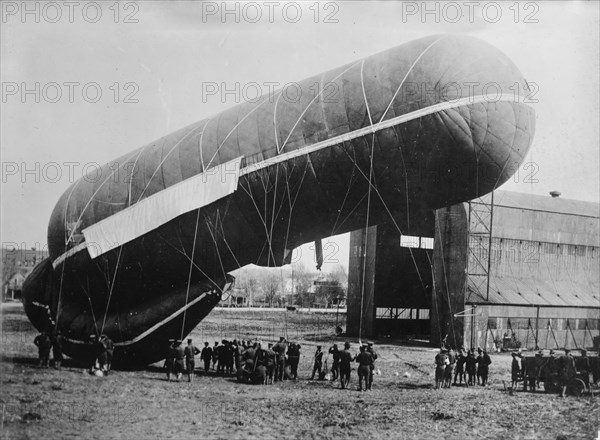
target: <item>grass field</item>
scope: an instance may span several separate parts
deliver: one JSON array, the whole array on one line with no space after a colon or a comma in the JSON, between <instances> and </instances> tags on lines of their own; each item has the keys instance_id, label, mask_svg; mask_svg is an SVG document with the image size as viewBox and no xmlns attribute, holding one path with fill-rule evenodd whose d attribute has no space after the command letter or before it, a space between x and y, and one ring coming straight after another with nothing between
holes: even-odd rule
<instances>
[{"instance_id":1,"label":"grass field","mask_svg":"<svg viewBox=\"0 0 600 440\"><path fill-rule=\"evenodd\" d=\"M91 376L71 362L62 371L38 369L36 365L36 350L32 343L36 333L25 317L20 305L3 304L2 309L2 396L2 439L79 439L134 438L147 439L216 438L229 439L270 438L449 439L484 438L493 439L519 439L596 438L600 425L600 399L596 396L559 398L549 394L505 391L503 382L510 380L510 356L506 354L492 355L490 386L434 390L432 384L434 350L430 347L410 347L383 341L375 341L379 356L377 366L382 372L375 377L373 391L360 393L356 389L356 371L352 372L352 389L340 391L338 384L325 381L310 381L311 358L317 343L327 347L333 340L344 342L344 338L334 339L335 314L269 312L265 310L215 310L191 335L198 342L233 338L273 340L284 334L303 345L299 380L260 386L240 384L231 377L219 377L198 372L193 382L168 383L158 363L140 371L115 371L105 378ZM356 340L352 340L353 349L357 349Z\"/></svg>"}]
</instances>

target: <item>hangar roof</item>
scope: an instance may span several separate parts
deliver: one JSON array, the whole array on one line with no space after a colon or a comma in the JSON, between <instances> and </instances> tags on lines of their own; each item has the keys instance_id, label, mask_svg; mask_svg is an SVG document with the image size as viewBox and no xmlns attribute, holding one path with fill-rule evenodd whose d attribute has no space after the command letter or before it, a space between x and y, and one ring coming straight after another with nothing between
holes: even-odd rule
<instances>
[{"instance_id":1,"label":"hangar roof","mask_svg":"<svg viewBox=\"0 0 600 440\"><path fill-rule=\"evenodd\" d=\"M567 214L600 218L600 203L583 201L558 197L544 196L500 190L494 191L494 206L498 206L528 210ZM481 197L481 199L489 203L492 194Z\"/></svg>"},{"instance_id":2,"label":"hangar roof","mask_svg":"<svg viewBox=\"0 0 600 440\"><path fill-rule=\"evenodd\" d=\"M467 302L479 304L500 304L523 305L594 307L600 309L600 289L598 284L590 280L572 280L568 281L547 279L546 281L538 278L522 278L493 275L490 278L489 300L486 300L486 292L480 292L470 278L468 282L468 295Z\"/></svg>"}]
</instances>

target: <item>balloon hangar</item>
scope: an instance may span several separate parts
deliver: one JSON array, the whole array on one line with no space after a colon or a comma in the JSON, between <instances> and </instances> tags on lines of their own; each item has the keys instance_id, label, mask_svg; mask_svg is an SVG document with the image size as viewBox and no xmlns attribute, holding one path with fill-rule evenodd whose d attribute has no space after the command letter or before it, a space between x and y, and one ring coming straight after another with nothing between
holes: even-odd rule
<instances>
[{"instance_id":1,"label":"balloon hangar","mask_svg":"<svg viewBox=\"0 0 600 440\"><path fill-rule=\"evenodd\" d=\"M551 321L558 338L567 316L574 333L584 321L592 332L598 316L598 207L561 199L542 200L493 191L509 179L530 149L536 115L524 98L528 85L516 66L499 50L471 36L437 35L407 43L294 84L296 100L285 87L269 96L228 109L135 150L101 167L101 179L82 178L71 185L58 201L48 225L49 258L38 265L23 285L23 302L27 316L38 330L58 327L65 337L64 352L74 358L90 357L89 335L107 334L115 343L115 365L140 366L165 358L168 338L186 336L217 304L235 280L229 272L252 263L271 267L289 264L293 248L327 237L352 231L347 332L361 336L429 334L434 344L445 338L457 343L484 344L489 326L497 333L511 323L537 317L541 335L544 320ZM521 259L532 248L538 261L530 265Z\"/></svg>"}]
</instances>

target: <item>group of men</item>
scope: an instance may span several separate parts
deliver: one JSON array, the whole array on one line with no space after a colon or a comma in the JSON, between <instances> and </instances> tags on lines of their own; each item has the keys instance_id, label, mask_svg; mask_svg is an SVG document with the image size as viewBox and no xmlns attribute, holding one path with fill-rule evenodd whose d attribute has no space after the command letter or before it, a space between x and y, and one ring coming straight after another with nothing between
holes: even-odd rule
<instances>
[{"instance_id":1,"label":"group of men","mask_svg":"<svg viewBox=\"0 0 600 440\"><path fill-rule=\"evenodd\" d=\"M452 387L450 386L462 385L464 380L465 386L472 386L476 385L486 386L488 382L489 370L489 366L492 362L490 357L486 351L479 348L477 350L478 355L476 357L474 347L467 351L462 346L458 353L451 347L442 347L439 352L435 357L435 389Z\"/></svg>"},{"instance_id":2,"label":"group of men","mask_svg":"<svg viewBox=\"0 0 600 440\"><path fill-rule=\"evenodd\" d=\"M42 368L48 368L49 364L50 352L52 351L54 364L54 368L60 370L64 358L63 353L63 348L64 338L59 329L50 330L44 331L34 338L33 344L38 348L39 366ZM87 342L90 349L91 357L92 361L89 370L90 374L94 374L100 376L107 375L111 368L114 348L114 344L112 340L104 334L100 335L92 334Z\"/></svg>"},{"instance_id":3,"label":"group of men","mask_svg":"<svg viewBox=\"0 0 600 440\"><path fill-rule=\"evenodd\" d=\"M107 335L103 334L99 335L93 334L89 337L92 350L92 357L93 361L89 370L90 373L98 376L104 376L108 375L111 369L114 349L114 343Z\"/></svg>"},{"instance_id":4,"label":"group of men","mask_svg":"<svg viewBox=\"0 0 600 440\"><path fill-rule=\"evenodd\" d=\"M63 353L62 349L63 343L63 336L59 330L52 331L51 330L41 332L34 340L34 344L38 348L39 366L42 368L49 368L49 363L50 353L52 350L54 364L54 368L60 370L63 359Z\"/></svg>"},{"instance_id":5,"label":"group of men","mask_svg":"<svg viewBox=\"0 0 600 440\"><path fill-rule=\"evenodd\" d=\"M216 341L212 347L205 341L203 350L198 350L193 344L192 338L187 340L187 344L184 348L180 340L171 339L165 365L168 381L174 375L178 381L184 372L188 374L188 381L192 380L195 367L195 356L200 354L200 359L204 364L204 373L209 373L212 369L218 374L230 375L235 374L241 379L246 378L255 382L270 383L287 379L296 379L300 353L300 345L295 343L288 343L283 336L277 344L270 343L265 347L260 342L229 340Z\"/></svg>"},{"instance_id":6,"label":"group of men","mask_svg":"<svg viewBox=\"0 0 600 440\"><path fill-rule=\"evenodd\" d=\"M193 380L195 365L195 356L200 354L200 359L204 364L204 372L208 373L212 370L219 374L235 374L240 381L261 384L272 384L278 381L297 379L301 345L287 340L281 336L279 342L265 344L258 341L232 341L224 340L217 342L211 347L209 342L205 342L202 351L195 347L192 339L187 339L187 345L183 346L181 340L170 339L165 366L168 382L175 378L178 382L185 372L189 382ZM336 343L328 350L333 359L331 370L332 381L340 379L340 386L343 390L349 386L352 361L358 362L359 390L371 390L377 355L371 342L361 345L359 354L350 353L350 343L346 342L343 350L339 350ZM323 370L323 355L322 346L318 345L313 358L313 369L311 380L315 380L315 375L322 381L328 372Z\"/></svg>"},{"instance_id":7,"label":"group of men","mask_svg":"<svg viewBox=\"0 0 600 440\"><path fill-rule=\"evenodd\" d=\"M511 377L512 384L511 389L515 390L519 381L524 379L524 391L528 388L532 391L535 391L541 381L556 374L556 378L560 389L560 397L565 397L569 387L577 377L581 378L587 388L590 388L590 372L592 375L592 383L600 380L599 374L592 369L590 360L585 349L581 349L581 356L574 358L569 349L565 349L562 355L556 353L551 349L548 356L544 356L543 350L538 350L534 357L527 357L528 362L526 366L520 361L522 357L521 353L517 352L512 352Z\"/></svg>"},{"instance_id":8,"label":"group of men","mask_svg":"<svg viewBox=\"0 0 600 440\"><path fill-rule=\"evenodd\" d=\"M340 387L344 389L348 388L350 380L351 369L351 365L354 361L358 363L359 391L366 391L371 390L375 366L375 361L378 357L371 342L361 344L359 354L353 355L350 350L350 343L345 341L344 350L339 350L337 344L333 344L327 352L332 355L331 381L340 380ZM314 357L313 369L311 379L314 380L316 373L319 380L326 379L327 372L322 370L323 364L323 355L322 346L318 345Z\"/></svg>"}]
</instances>

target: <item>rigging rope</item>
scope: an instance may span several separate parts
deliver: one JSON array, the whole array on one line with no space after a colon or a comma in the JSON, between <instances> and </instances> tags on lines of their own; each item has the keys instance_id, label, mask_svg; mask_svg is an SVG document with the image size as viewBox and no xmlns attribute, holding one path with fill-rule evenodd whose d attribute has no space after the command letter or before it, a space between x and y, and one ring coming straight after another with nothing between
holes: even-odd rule
<instances>
[{"instance_id":1,"label":"rigging rope","mask_svg":"<svg viewBox=\"0 0 600 440\"><path fill-rule=\"evenodd\" d=\"M370 210L371 190L371 186L373 171L374 143L375 145L375 135L373 132L372 137L371 151L370 158L369 185L367 199L367 211L366 215L365 238L362 281L361 296L361 302L359 324L359 344L362 344L362 328L363 324L365 284L366 282L365 278L368 253L368 234Z\"/></svg>"},{"instance_id":2,"label":"rigging rope","mask_svg":"<svg viewBox=\"0 0 600 440\"><path fill-rule=\"evenodd\" d=\"M116 263L112 281L111 281L108 300L107 302L102 325L100 333L102 334L103 332L110 303L115 284L116 278L118 272L120 260L122 252L123 247L122 244L119 248L119 250Z\"/></svg>"},{"instance_id":3,"label":"rigging rope","mask_svg":"<svg viewBox=\"0 0 600 440\"><path fill-rule=\"evenodd\" d=\"M185 304L182 322L181 335L181 340L183 340L187 308L191 279L194 264L193 262L195 253L197 237L198 227L199 225L200 211L198 208L197 212L197 216L195 228L193 244L192 249L192 254L190 260L190 265L187 284Z\"/></svg>"}]
</instances>

